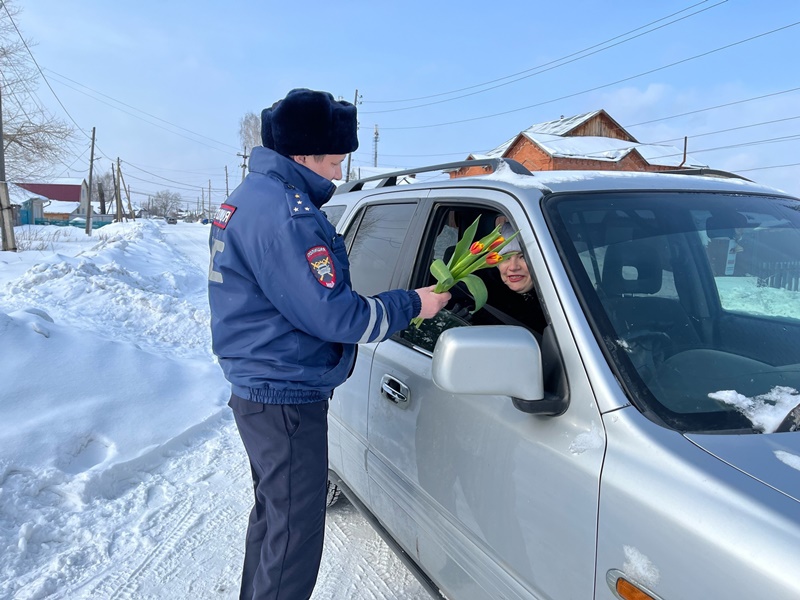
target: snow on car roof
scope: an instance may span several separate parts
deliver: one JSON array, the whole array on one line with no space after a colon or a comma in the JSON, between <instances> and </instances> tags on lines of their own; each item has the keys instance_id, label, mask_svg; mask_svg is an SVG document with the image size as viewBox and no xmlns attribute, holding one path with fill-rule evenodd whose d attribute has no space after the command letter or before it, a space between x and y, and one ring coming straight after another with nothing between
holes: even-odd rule
<instances>
[{"instance_id":1,"label":"snow on car roof","mask_svg":"<svg viewBox=\"0 0 800 600\"><path fill-rule=\"evenodd\" d=\"M746 191L754 193L785 194L779 190L735 177L722 177L707 175L699 175L620 171L536 171L530 176L513 173L510 168L503 166L496 173L474 178L489 181L500 181L522 188L530 188L553 192L625 189L674 189L679 190L702 189L713 191L728 191L739 192Z\"/></svg>"}]
</instances>

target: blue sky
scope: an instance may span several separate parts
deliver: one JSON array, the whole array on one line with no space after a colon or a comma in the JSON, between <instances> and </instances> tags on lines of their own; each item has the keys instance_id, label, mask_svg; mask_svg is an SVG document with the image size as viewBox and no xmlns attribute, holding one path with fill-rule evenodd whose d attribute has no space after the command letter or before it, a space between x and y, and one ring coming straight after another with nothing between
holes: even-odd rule
<instances>
[{"instance_id":1,"label":"blue sky","mask_svg":"<svg viewBox=\"0 0 800 600\"><path fill-rule=\"evenodd\" d=\"M248 110L257 113L296 86L325 90L351 101L359 91L360 147L353 157L353 167L373 165L375 125L379 126L378 166L411 167L463 159L471 152L486 152L532 124L603 108L643 143L666 142L682 148L685 135L691 155L714 168L737 171L754 180L800 195L800 166L774 168L800 162L800 88L796 41L800 35L800 2L789 0L569 1L443 2L319 2L174 1L17 0L23 11L14 20L25 36L35 41L32 51L59 101L42 81L36 99L64 121L74 120L84 132L60 176L88 175L89 135L96 126L101 172L118 156L136 201L162 189L172 189L194 204L211 179L213 201L224 200L226 165L231 191L241 179L238 121Z\"/></svg>"}]
</instances>

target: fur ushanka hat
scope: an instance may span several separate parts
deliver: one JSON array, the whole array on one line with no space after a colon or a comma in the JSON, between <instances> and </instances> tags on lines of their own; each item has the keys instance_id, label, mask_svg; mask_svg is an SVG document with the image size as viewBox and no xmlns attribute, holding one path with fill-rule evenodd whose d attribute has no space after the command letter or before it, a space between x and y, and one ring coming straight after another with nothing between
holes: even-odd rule
<instances>
[{"instance_id":1,"label":"fur ushanka hat","mask_svg":"<svg viewBox=\"0 0 800 600\"><path fill-rule=\"evenodd\" d=\"M262 111L261 116L262 126L261 133L263 146L272 149L285 156L306 155L347 154L358 149L357 126L357 108L347 101L336 101L330 93L305 89L294 89L283 99Z\"/></svg>"}]
</instances>

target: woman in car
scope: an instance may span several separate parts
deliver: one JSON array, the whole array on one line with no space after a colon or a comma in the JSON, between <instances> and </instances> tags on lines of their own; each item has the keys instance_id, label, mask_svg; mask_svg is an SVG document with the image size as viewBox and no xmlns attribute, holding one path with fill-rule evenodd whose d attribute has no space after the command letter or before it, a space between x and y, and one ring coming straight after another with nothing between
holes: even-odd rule
<instances>
[{"instance_id":1,"label":"woman in car","mask_svg":"<svg viewBox=\"0 0 800 600\"><path fill-rule=\"evenodd\" d=\"M497 265L496 272L504 286L494 286L490 294L490 302L495 306L499 307L502 311L533 331L541 334L546 326L546 321L534 287L534 282L520 244L518 238L515 238L503 248L503 260ZM504 223L500 234L507 239L515 233L514 228L503 217L499 217ZM500 297L492 297L495 293Z\"/></svg>"}]
</instances>

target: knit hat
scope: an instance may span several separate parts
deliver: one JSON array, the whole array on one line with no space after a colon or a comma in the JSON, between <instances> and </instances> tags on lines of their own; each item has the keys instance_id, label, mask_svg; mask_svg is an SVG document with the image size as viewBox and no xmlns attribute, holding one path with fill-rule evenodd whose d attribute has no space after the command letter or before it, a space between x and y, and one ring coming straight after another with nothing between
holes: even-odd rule
<instances>
[{"instance_id":1,"label":"knit hat","mask_svg":"<svg viewBox=\"0 0 800 600\"><path fill-rule=\"evenodd\" d=\"M345 101L336 101L330 93L305 89L294 89L283 99L262 111L262 145L286 156L307 155L345 154L355 151L358 147L357 128L357 111L354 105Z\"/></svg>"},{"instance_id":2,"label":"knit hat","mask_svg":"<svg viewBox=\"0 0 800 600\"><path fill-rule=\"evenodd\" d=\"M519 236L517 236L506 245L505 245L501 251L503 254L515 252L521 252L521 248L519 242ZM515 231L511 224L509 222L505 222L502 227L500 233L503 238L507 239L514 235Z\"/></svg>"}]
</instances>

